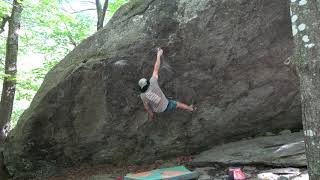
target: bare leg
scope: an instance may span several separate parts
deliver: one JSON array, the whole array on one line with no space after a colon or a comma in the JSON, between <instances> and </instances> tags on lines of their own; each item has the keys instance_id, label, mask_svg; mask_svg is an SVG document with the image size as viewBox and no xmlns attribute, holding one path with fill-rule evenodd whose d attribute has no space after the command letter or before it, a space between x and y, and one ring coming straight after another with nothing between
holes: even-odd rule
<instances>
[{"instance_id":1,"label":"bare leg","mask_svg":"<svg viewBox=\"0 0 320 180\"><path fill-rule=\"evenodd\" d=\"M193 107L180 102L177 102L177 109L181 109L186 110L192 112L194 111L194 108Z\"/></svg>"}]
</instances>

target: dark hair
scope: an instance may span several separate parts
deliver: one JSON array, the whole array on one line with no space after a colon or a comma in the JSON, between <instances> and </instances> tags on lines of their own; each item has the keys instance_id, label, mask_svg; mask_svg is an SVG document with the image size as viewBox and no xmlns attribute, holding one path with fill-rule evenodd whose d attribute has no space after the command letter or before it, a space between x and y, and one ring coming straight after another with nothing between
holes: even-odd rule
<instances>
[{"instance_id":1,"label":"dark hair","mask_svg":"<svg viewBox=\"0 0 320 180\"><path fill-rule=\"evenodd\" d=\"M147 85L142 88L140 88L140 91L143 93L147 91L149 87L150 83L148 79L147 81Z\"/></svg>"}]
</instances>

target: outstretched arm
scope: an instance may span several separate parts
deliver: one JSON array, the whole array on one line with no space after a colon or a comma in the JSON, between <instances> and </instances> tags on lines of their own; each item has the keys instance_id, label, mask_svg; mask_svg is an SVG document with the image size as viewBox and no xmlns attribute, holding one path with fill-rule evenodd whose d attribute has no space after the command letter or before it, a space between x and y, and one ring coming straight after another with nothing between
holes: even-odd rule
<instances>
[{"instance_id":1,"label":"outstretched arm","mask_svg":"<svg viewBox=\"0 0 320 180\"><path fill-rule=\"evenodd\" d=\"M163 50L160 48L158 48L156 63L155 63L153 72L153 76L158 79L158 76L161 62L160 58L163 53Z\"/></svg>"}]
</instances>

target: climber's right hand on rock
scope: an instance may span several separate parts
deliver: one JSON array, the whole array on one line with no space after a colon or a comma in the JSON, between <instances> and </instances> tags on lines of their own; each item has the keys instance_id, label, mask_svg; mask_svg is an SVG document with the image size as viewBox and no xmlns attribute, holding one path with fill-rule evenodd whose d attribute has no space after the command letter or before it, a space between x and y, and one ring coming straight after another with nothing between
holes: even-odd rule
<instances>
[{"instance_id":1,"label":"climber's right hand on rock","mask_svg":"<svg viewBox=\"0 0 320 180\"><path fill-rule=\"evenodd\" d=\"M164 51L160 48L157 49L157 54L158 56L162 56L163 52Z\"/></svg>"}]
</instances>

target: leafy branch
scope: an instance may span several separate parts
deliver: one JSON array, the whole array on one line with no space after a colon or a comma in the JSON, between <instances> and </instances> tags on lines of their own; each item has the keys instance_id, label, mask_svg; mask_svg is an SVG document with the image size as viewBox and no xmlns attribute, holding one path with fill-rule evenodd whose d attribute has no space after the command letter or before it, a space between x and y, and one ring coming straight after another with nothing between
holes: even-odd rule
<instances>
[{"instance_id":1,"label":"leafy branch","mask_svg":"<svg viewBox=\"0 0 320 180\"><path fill-rule=\"evenodd\" d=\"M68 38L69 39L71 44L75 47L77 46L77 44L73 37L72 36L71 32L68 27L66 23L64 23L65 27L67 30L67 34L66 34Z\"/></svg>"}]
</instances>

